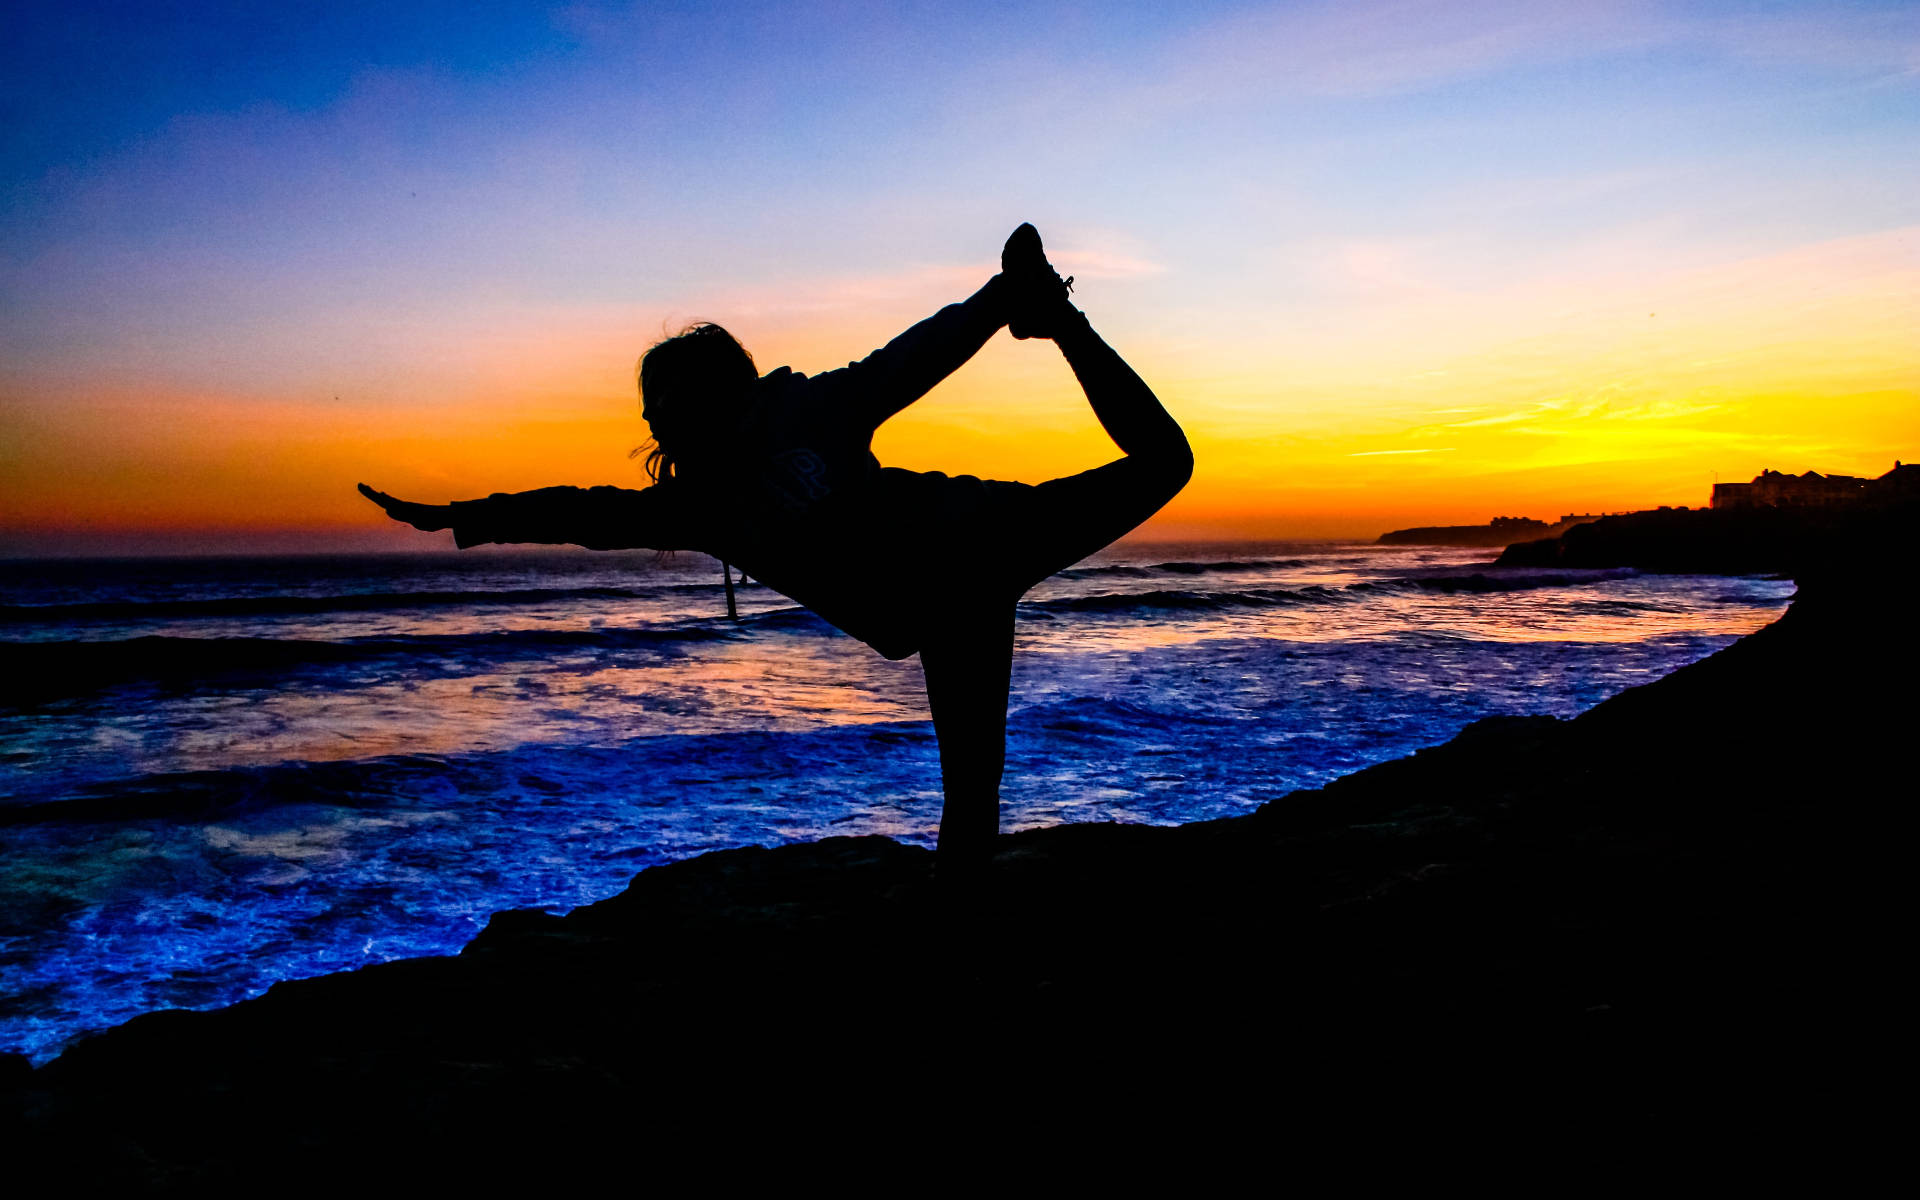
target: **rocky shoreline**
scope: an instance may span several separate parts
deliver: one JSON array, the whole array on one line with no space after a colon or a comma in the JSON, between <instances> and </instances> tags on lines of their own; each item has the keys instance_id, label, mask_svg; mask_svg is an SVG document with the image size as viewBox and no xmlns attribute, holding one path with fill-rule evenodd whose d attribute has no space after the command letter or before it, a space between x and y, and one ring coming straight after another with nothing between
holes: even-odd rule
<instances>
[{"instance_id":1,"label":"rocky shoreline","mask_svg":"<svg viewBox=\"0 0 1920 1200\"><path fill-rule=\"evenodd\" d=\"M1174 827L1071 825L1004 837L986 887L958 897L933 877L931 854L875 837L727 851L642 872L622 894L564 916L503 912L459 956L402 961L275 987L264 997L210 1013L154 1013L81 1043L37 1072L12 1063L0 1099L12 1163L67 1179L192 1185L285 1174L353 1180L374 1171L475 1180L646 1163L733 1154L739 1169L822 1146L938 1156L1033 1123L1129 1153L1124 1128L1284 1131L1292 1139L1429 1130L1575 1128L1654 1136L1782 1121L1803 1129L1862 1119L1854 1084L1891 1029L1874 1015L1904 948L1904 915L1882 861L1912 790L1916 666L1911 557L1870 569L1811 571L1783 619L1713 656L1577 717L1482 720L1448 743L1276 801L1245 817Z\"/></svg>"}]
</instances>

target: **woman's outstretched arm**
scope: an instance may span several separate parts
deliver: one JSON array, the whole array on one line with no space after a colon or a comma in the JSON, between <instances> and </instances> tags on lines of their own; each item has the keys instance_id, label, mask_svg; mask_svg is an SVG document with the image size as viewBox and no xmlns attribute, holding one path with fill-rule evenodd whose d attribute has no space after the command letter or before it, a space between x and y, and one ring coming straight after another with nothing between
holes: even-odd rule
<instances>
[{"instance_id":1,"label":"woman's outstretched arm","mask_svg":"<svg viewBox=\"0 0 1920 1200\"><path fill-rule=\"evenodd\" d=\"M921 397L968 360L1007 323L1010 314L1005 279L997 274L965 301L950 305L917 323L862 360L815 377L813 383L837 396L837 402L868 428L874 428Z\"/></svg>"},{"instance_id":2,"label":"woman's outstretched arm","mask_svg":"<svg viewBox=\"0 0 1920 1200\"><path fill-rule=\"evenodd\" d=\"M661 550L688 549L687 532L677 504L658 486L637 490L606 486L590 488L554 487L519 493L497 493L486 498L443 505L423 504L401 500L361 483L357 489L395 519L425 531L451 530L460 549L487 543L573 544L596 550L643 548Z\"/></svg>"}]
</instances>

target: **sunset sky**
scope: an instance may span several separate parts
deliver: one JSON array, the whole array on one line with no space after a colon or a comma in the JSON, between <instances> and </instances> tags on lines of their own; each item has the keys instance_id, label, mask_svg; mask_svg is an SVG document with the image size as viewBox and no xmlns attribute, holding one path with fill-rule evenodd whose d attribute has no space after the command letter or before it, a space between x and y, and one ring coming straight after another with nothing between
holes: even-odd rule
<instances>
[{"instance_id":1,"label":"sunset sky","mask_svg":"<svg viewBox=\"0 0 1920 1200\"><path fill-rule=\"evenodd\" d=\"M985 280L1010 229L1033 220L1087 312L1190 430L1200 464L1192 486L1144 532L1157 537L1371 536L1397 526L1705 502L1711 483L1772 469L1874 474L1920 454L1920 4L1523 2L1065 5L361 5L15 4L2 56L4 203L0 235L0 553L438 547L446 541L394 526L353 493L356 481L430 501L561 483L640 485L634 360L649 342L694 318L722 321L769 367L836 368ZM1055 350L1001 336L972 364L882 431L875 448L887 464L1039 481L1113 456Z\"/></svg>"}]
</instances>

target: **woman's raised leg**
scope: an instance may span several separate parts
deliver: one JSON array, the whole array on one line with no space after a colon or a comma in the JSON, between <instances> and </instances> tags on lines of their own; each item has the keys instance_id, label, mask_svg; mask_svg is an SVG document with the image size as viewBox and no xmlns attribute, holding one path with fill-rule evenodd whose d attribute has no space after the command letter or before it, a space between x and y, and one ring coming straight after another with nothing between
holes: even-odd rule
<instances>
[{"instance_id":1,"label":"woman's raised leg","mask_svg":"<svg viewBox=\"0 0 1920 1200\"><path fill-rule=\"evenodd\" d=\"M1138 374L1093 330L1082 314L1068 307L1050 332L1079 380L1098 420L1125 456L1104 466L1044 483L1022 493L1020 503L1000 522L1007 551L1003 564L1019 592L1113 543L1163 507L1190 480L1195 462L1185 434Z\"/></svg>"}]
</instances>

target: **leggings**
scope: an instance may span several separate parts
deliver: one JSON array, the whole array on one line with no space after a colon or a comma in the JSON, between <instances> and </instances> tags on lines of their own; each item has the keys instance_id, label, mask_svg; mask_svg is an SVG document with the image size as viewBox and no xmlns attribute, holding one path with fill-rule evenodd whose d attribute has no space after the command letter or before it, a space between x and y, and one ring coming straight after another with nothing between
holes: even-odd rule
<instances>
[{"instance_id":1,"label":"leggings","mask_svg":"<svg viewBox=\"0 0 1920 1200\"><path fill-rule=\"evenodd\" d=\"M1032 585L1111 544L1164 506L1190 479L1194 459L1184 434L1143 380L1079 317L1056 338L1103 427L1124 456L1098 468L1005 493L980 532L979 553L970 557L984 568L951 597L920 651L939 748L944 796L939 838L939 860L948 867L976 864L986 856L999 826L999 787L1003 771L1015 604Z\"/></svg>"}]
</instances>

